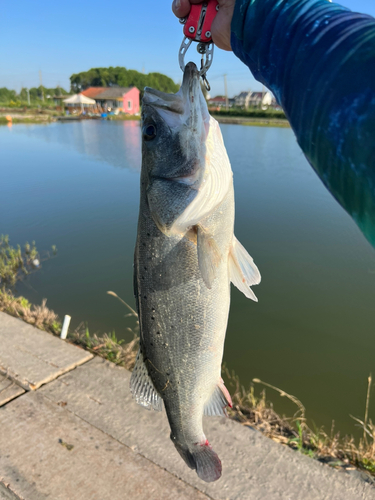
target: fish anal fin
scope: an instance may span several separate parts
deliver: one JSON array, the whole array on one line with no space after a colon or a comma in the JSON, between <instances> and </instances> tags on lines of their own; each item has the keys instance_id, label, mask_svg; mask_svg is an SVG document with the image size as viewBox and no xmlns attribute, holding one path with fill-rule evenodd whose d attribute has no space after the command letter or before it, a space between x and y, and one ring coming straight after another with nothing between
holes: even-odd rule
<instances>
[{"instance_id":1,"label":"fish anal fin","mask_svg":"<svg viewBox=\"0 0 375 500\"><path fill-rule=\"evenodd\" d=\"M217 268L221 260L221 255L218 247L213 237L209 233L209 232L200 225L196 225L197 239L197 247L199 268L203 279L208 289L210 289L215 278Z\"/></svg>"},{"instance_id":2,"label":"fish anal fin","mask_svg":"<svg viewBox=\"0 0 375 500\"><path fill-rule=\"evenodd\" d=\"M163 406L162 399L155 389L144 361L143 355L140 348L137 355L135 364L130 381L130 390L137 403L148 409L153 409L157 411L162 411Z\"/></svg>"},{"instance_id":3,"label":"fish anal fin","mask_svg":"<svg viewBox=\"0 0 375 500\"><path fill-rule=\"evenodd\" d=\"M249 286L260 284L261 278L259 271L252 258L234 235L233 237L233 241L229 256L229 270L231 282L247 297L257 302L258 300Z\"/></svg>"},{"instance_id":4,"label":"fish anal fin","mask_svg":"<svg viewBox=\"0 0 375 500\"><path fill-rule=\"evenodd\" d=\"M204 415L209 416L227 416L226 406L232 407L232 401L229 392L225 386L223 381L221 378L219 383L216 387L211 397L204 407Z\"/></svg>"}]
</instances>

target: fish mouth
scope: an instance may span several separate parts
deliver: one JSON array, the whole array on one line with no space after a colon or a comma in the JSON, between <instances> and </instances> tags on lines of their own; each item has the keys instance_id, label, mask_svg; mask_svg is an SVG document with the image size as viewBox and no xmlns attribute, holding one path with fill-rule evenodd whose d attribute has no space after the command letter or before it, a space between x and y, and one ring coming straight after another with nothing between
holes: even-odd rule
<instances>
[{"instance_id":1,"label":"fish mouth","mask_svg":"<svg viewBox=\"0 0 375 500\"><path fill-rule=\"evenodd\" d=\"M156 108L158 112L162 110L162 116L164 117L163 111L170 112L186 117L190 115L197 115L200 108L203 113L205 122L208 116L207 106L204 104L202 107L202 98L204 100L200 85L200 78L198 69L194 62L189 62L186 66L184 71L182 84L179 90L176 94L170 94L148 87L145 88L143 100L143 104Z\"/></svg>"}]
</instances>

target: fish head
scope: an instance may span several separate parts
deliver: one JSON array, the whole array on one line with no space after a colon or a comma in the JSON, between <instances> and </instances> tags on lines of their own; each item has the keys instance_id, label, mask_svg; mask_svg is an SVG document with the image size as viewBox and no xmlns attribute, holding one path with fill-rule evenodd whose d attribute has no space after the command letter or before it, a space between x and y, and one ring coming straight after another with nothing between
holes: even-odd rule
<instances>
[{"instance_id":1,"label":"fish head","mask_svg":"<svg viewBox=\"0 0 375 500\"><path fill-rule=\"evenodd\" d=\"M207 152L207 145L212 129L212 119L209 115L206 102L202 93L198 69L192 61L185 66L182 85L176 94L169 94L146 87L142 104L142 172L143 180L146 184L146 196L152 218L159 229L166 234L177 231L183 233L193 224L190 216L180 224L175 222L180 221L187 209L192 206L199 195L206 180L209 164Z\"/></svg>"}]
</instances>

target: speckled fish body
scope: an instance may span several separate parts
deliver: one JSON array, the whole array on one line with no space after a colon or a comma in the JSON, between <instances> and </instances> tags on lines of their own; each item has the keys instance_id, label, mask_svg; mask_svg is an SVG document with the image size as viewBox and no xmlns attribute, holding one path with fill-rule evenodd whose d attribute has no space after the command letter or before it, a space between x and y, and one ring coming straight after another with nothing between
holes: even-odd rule
<instances>
[{"instance_id":1,"label":"speckled fish body","mask_svg":"<svg viewBox=\"0 0 375 500\"><path fill-rule=\"evenodd\" d=\"M143 138L140 211L135 256L134 284L140 324L140 348L131 381L131 390L138 403L149 408L160 410L164 404L171 430L171 438L183 459L204 481L214 481L221 476L221 462L203 434L202 416L226 414L225 408L232 403L221 378L221 363L230 302L230 281L234 282L247 296L256 300L249 286L260 282L260 275L253 261L234 236L234 198L232 172L217 122L209 115L200 87L197 69L192 62L186 66L182 87L176 95L168 95L146 88L142 111L142 124Z\"/></svg>"}]
</instances>

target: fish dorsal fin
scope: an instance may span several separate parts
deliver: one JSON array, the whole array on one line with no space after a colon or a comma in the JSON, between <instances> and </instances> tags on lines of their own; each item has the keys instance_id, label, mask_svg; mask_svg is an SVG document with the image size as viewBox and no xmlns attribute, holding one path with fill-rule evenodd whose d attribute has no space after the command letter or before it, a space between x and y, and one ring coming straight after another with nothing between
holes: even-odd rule
<instances>
[{"instance_id":1,"label":"fish dorsal fin","mask_svg":"<svg viewBox=\"0 0 375 500\"><path fill-rule=\"evenodd\" d=\"M211 289L216 273L217 268L220 262L221 258L220 252L214 238L200 225L196 225L197 237L197 242L198 262L200 271L207 288Z\"/></svg>"},{"instance_id":2,"label":"fish dorsal fin","mask_svg":"<svg viewBox=\"0 0 375 500\"><path fill-rule=\"evenodd\" d=\"M211 397L204 407L204 415L209 416L221 416L223 415L227 416L226 407L228 406L232 409L232 401L229 393L221 378L219 383L216 387Z\"/></svg>"},{"instance_id":3,"label":"fish dorsal fin","mask_svg":"<svg viewBox=\"0 0 375 500\"><path fill-rule=\"evenodd\" d=\"M131 376L130 387L131 392L137 403L150 410L151 408L157 411L162 411L163 406L162 403L162 399L155 389L146 367L141 349L139 349L136 359L135 365Z\"/></svg>"},{"instance_id":4,"label":"fish dorsal fin","mask_svg":"<svg viewBox=\"0 0 375 500\"><path fill-rule=\"evenodd\" d=\"M258 300L249 286L260 284L261 278L259 271L252 258L234 235L229 257L229 266L230 280L246 297L258 302Z\"/></svg>"}]
</instances>

